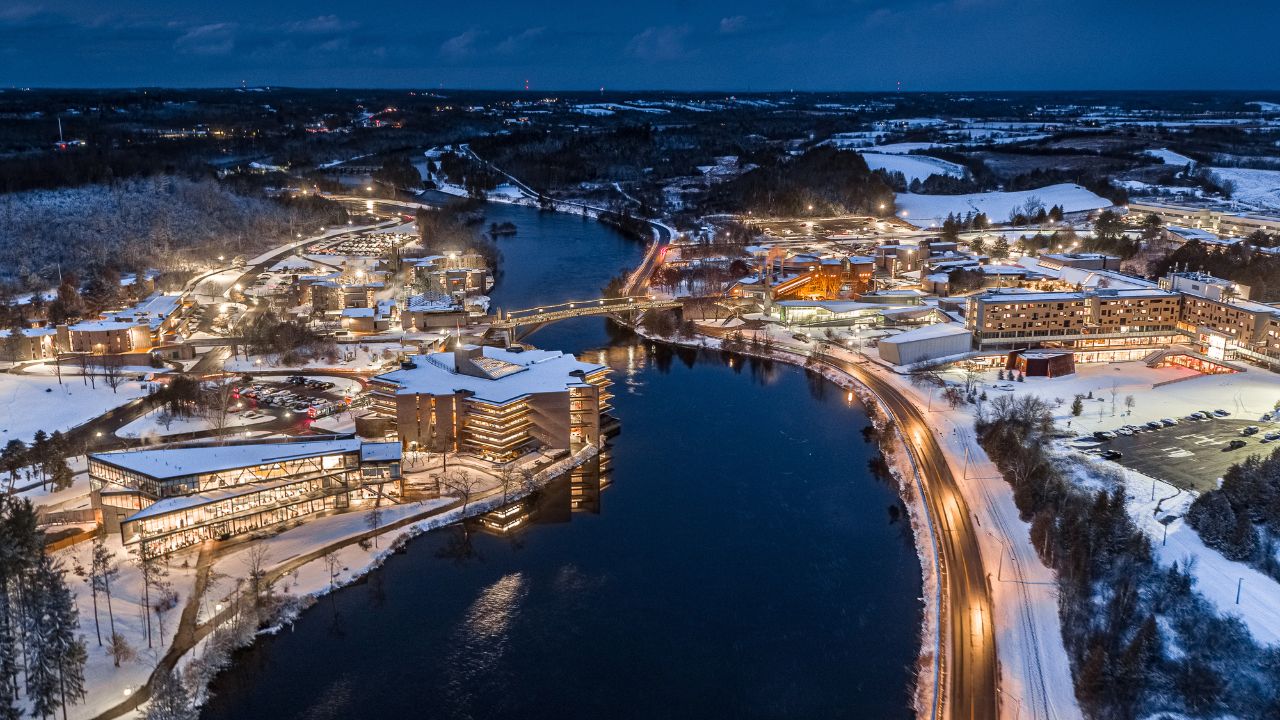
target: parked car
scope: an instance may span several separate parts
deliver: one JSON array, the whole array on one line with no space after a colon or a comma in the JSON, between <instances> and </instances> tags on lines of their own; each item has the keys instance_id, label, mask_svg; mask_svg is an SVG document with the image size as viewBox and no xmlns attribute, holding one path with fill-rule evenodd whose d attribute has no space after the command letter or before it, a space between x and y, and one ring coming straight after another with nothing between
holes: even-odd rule
<instances>
[{"instance_id":1,"label":"parked car","mask_svg":"<svg viewBox=\"0 0 1280 720\"><path fill-rule=\"evenodd\" d=\"M1130 436L1135 432L1127 427L1121 427L1123 428L1118 428L1115 432L1121 435Z\"/></svg>"},{"instance_id":2,"label":"parked car","mask_svg":"<svg viewBox=\"0 0 1280 720\"><path fill-rule=\"evenodd\" d=\"M1099 431L1094 433L1093 432L1093 437L1101 441L1106 440L1114 439L1116 437L1116 433L1111 431Z\"/></svg>"},{"instance_id":3,"label":"parked car","mask_svg":"<svg viewBox=\"0 0 1280 720\"><path fill-rule=\"evenodd\" d=\"M1275 431L1264 434L1260 442L1271 442L1275 440L1280 439L1280 432Z\"/></svg>"},{"instance_id":4,"label":"parked car","mask_svg":"<svg viewBox=\"0 0 1280 720\"><path fill-rule=\"evenodd\" d=\"M1160 421L1164 427L1169 427L1174 426L1179 424L1178 420L1174 418L1165 418Z\"/></svg>"},{"instance_id":5,"label":"parked car","mask_svg":"<svg viewBox=\"0 0 1280 720\"><path fill-rule=\"evenodd\" d=\"M1257 426L1247 426L1241 430L1241 436L1250 436L1255 434L1259 432L1260 428Z\"/></svg>"},{"instance_id":6,"label":"parked car","mask_svg":"<svg viewBox=\"0 0 1280 720\"><path fill-rule=\"evenodd\" d=\"M1124 456L1120 451L1109 449L1101 453L1101 457L1106 460L1118 460Z\"/></svg>"},{"instance_id":7,"label":"parked car","mask_svg":"<svg viewBox=\"0 0 1280 720\"><path fill-rule=\"evenodd\" d=\"M1247 443L1243 440L1237 439L1233 439L1228 445L1228 449L1233 450L1245 447Z\"/></svg>"},{"instance_id":8,"label":"parked car","mask_svg":"<svg viewBox=\"0 0 1280 720\"><path fill-rule=\"evenodd\" d=\"M1217 409L1213 411L1213 415L1220 417L1228 417L1231 413L1223 409Z\"/></svg>"},{"instance_id":9,"label":"parked car","mask_svg":"<svg viewBox=\"0 0 1280 720\"><path fill-rule=\"evenodd\" d=\"M1159 421L1153 420L1145 423L1145 427L1153 430L1162 428L1165 426Z\"/></svg>"}]
</instances>

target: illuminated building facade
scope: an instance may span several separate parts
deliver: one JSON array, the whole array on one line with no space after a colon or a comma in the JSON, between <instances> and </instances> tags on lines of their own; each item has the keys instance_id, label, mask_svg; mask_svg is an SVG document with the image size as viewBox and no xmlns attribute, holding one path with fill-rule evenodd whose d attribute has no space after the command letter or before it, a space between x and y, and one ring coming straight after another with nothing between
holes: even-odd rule
<instances>
[{"instance_id":1,"label":"illuminated building facade","mask_svg":"<svg viewBox=\"0 0 1280 720\"><path fill-rule=\"evenodd\" d=\"M347 435L327 438L196 445L90 454L91 502L107 532L120 532L125 546L136 546L147 556L163 555L210 539L226 539L321 512L344 509L371 499L394 503L402 492L399 443L368 443Z\"/></svg>"},{"instance_id":2,"label":"illuminated building facade","mask_svg":"<svg viewBox=\"0 0 1280 720\"><path fill-rule=\"evenodd\" d=\"M405 449L435 452L466 452L494 461L507 461L537 447L575 450L601 441L601 414L609 409L609 368L580 361L561 352L540 350L520 351L461 345L452 351L416 356L399 370L373 378L374 409L395 419L395 431Z\"/></svg>"}]
</instances>

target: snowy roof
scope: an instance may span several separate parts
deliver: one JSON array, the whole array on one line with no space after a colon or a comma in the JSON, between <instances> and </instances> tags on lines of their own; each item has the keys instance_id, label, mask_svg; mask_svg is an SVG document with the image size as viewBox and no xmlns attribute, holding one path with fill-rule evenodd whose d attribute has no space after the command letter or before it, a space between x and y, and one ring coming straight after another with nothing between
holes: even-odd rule
<instances>
[{"instance_id":1,"label":"snowy roof","mask_svg":"<svg viewBox=\"0 0 1280 720\"><path fill-rule=\"evenodd\" d=\"M123 330L141 326L142 322L133 322L109 320L96 320L80 322L70 326L68 330L79 332L108 331Z\"/></svg>"},{"instance_id":2,"label":"snowy roof","mask_svg":"<svg viewBox=\"0 0 1280 720\"><path fill-rule=\"evenodd\" d=\"M533 394L558 392L583 384L582 377L573 373L587 374L602 370L605 366L580 362L573 356L558 351L534 350L514 352L488 346L481 348L482 356L475 358L474 362L494 365L496 377L480 377L457 372L454 352L441 352L413 357L416 367L405 368L381 375L377 379L398 385L397 394L418 394L449 395L458 392L470 392L477 400L500 404Z\"/></svg>"},{"instance_id":3,"label":"snowy roof","mask_svg":"<svg viewBox=\"0 0 1280 720\"><path fill-rule=\"evenodd\" d=\"M957 323L940 323L911 330L889 337L883 338L878 342L882 343L897 344L909 342L962 335L969 335L970 331L962 325Z\"/></svg>"},{"instance_id":4,"label":"snowy roof","mask_svg":"<svg viewBox=\"0 0 1280 720\"><path fill-rule=\"evenodd\" d=\"M407 301L407 310L411 312L445 312L459 309L456 303L451 297L446 295L430 294L410 296Z\"/></svg>"},{"instance_id":5,"label":"snowy roof","mask_svg":"<svg viewBox=\"0 0 1280 720\"><path fill-rule=\"evenodd\" d=\"M364 443L361 447L361 462L389 462L400 461L402 449L400 442Z\"/></svg>"},{"instance_id":6,"label":"snowy roof","mask_svg":"<svg viewBox=\"0 0 1280 720\"><path fill-rule=\"evenodd\" d=\"M21 328L21 334L26 337L36 337L47 336L56 334L56 328L47 326L46 327L32 328Z\"/></svg>"},{"instance_id":7,"label":"snowy roof","mask_svg":"<svg viewBox=\"0 0 1280 720\"><path fill-rule=\"evenodd\" d=\"M137 324L146 324L153 330L157 329L162 323L179 309L182 299L180 295L168 295L156 293L141 301L133 307L107 314L109 318L121 321L131 321Z\"/></svg>"},{"instance_id":8,"label":"snowy roof","mask_svg":"<svg viewBox=\"0 0 1280 720\"><path fill-rule=\"evenodd\" d=\"M342 438L268 443L231 444L218 446L197 446L118 451L92 454L92 459L158 479L170 479L324 455L359 451L362 442L354 438Z\"/></svg>"},{"instance_id":9,"label":"snowy roof","mask_svg":"<svg viewBox=\"0 0 1280 720\"><path fill-rule=\"evenodd\" d=\"M347 308L341 311L342 317L374 317L375 312L375 308Z\"/></svg>"},{"instance_id":10,"label":"snowy roof","mask_svg":"<svg viewBox=\"0 0 1280 720\"><path fill-rule=\"evenodd\" d=\"M285 477L268 482L243 484L187 495L162 499L126 518L126 521L134 521L200 506L293 483L298 482L297 478Z\"/></svg>"}]
</instances>

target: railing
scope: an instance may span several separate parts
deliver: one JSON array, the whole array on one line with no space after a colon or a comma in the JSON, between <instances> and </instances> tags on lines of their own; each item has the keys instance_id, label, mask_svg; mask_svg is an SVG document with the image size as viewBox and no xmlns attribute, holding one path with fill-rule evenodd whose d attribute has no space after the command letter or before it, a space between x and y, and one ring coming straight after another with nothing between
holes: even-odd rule
<instances>
[{"instance_id":1,"label":"railing","mask_svg":"<svg viewBox=\"0 0 1280 720\"><path fill-rule=\"evenodd\" d=\"M513 329L521 326L541 324L574 317L609 314L619 312L635 312L653 309L678 307L681 303L675 300L657 300L642 296L616 298L605 298L583 301L572 301L553 305L507 312L492 321L490 326L495 329Z\"/></svg>"}]
</instances>

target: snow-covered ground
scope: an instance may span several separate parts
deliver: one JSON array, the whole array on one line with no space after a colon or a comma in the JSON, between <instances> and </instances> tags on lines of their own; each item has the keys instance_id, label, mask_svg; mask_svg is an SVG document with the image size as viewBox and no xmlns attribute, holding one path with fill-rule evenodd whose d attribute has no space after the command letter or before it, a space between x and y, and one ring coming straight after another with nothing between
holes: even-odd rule
<instances>
[{"instance_id":1,"label":"snow-covered ground","mask_svg":"<svg viewBox=\"0 0 1280 720\"><path fill-rule=\"evenodd\" d=\"M1233 189L1232 195L1233 199L1261 210L1269 210L1280 211L1280 170L1267 170L1243 168L1215 168L1210 169L1211 174L1217 181L1230 183Z\"/></svg>"},{"instance_id":2,"label":"snow-covered ground","mask_svg":"<svg viewBox=\"0 0 1280 720\"><path fill-rule=\"evenodd\" d=\"M901 172L909 183L914 180L922 181L932 175L942 175L956 177L963 177L966 170L962 166L936 158L921 155L887 154L863 151L862 156L872 170L885 170L889 172Z\"/></svg>"},{"instance_id":3,"label":"snow-covered ground","mask_svg":"<svg viewBox=\"0 0 1280 720\"><path fill-rule=\"evenodd\" d=\"M1185 523L1185 515L1196 494L1112 463L1100 463L1096 458L1075 455L1067 457L1082 482L1097 484L1100 474L1112 475L1126 486L1127 507L1134 521L1151 536L1157 559L1166 566L1176 562L1181 566L1190 567L1197 589L1223 613L1238 615L1257 641L1269 645L1280 645L1280 583L1245 564L1229 560L1216 550L1206 547L1197 532ZM1166 528L1159 520L1170 515L1177 516ZM1240 602L1236 603L1237 587L1240 592ZM1099 466L1106 466L1107 470L1099 472Z\"/></svg>"},{"instance_id":4,"label":"snow-covered ground","mask_svg":"<svg viewBox=\"0 0 1280 720\"><path fill-rule=\"evenodd\" d=\"M900 142L898 143L890 143L866 148L865 152L879 153L884 154L907 154L916 151L945 148L952 147L946 143L926 142Z\"/></svg>"},{"instance_id":5,"label":"snow-covered ground","mask_svg":"<svg viewBox=\"0 0 1280 720\"><path fill-rule=\"evenodd\" d=\"M1248 372L1226 375L1200 375L1194 371L1181 367L1149 368L1141 361L1119 363L1078 365L1076 374L1055 378L1029 377L1024 381L1000 383L994 370L980 374L989 398L1005 393L1037 395L1050 402L1060 399L1064 402L1054 410L1056 421L1064 428L1071 422L1070 430L1083 433L1114 429L1127 424L1139 424L1168 417L1180 418L1194 411L1224 409L1241 419L1256 419L1273 408L1280 399L1280 375L1251 367ZM1070 407L1075 394L1090 395L1094 398L1084 401L1084 411L1079 418L1072 418ZM1132 395L1135 402L1131 414L1126 415L1125 399ZM959 370L947 372L948 381L961 382ZM1013 388L1008 391L991 389L993 383ZM1116 396L1114 415L1111 401L1113 388ZM941 401L935 397L935 406Z\"/></svg>"},{"instance_id":6,"label":"snow-covered ground","mask_svg":"<svg viewBox=\"0 0 1280 720\"><path fill-rule=\"evenodd\" d=\"M81 377L64 377L61 384L53 376L0 373L0 424L0 444L16 438L29 443L36 431L43 430L48 434L56 430L66 431L134 399L147 395L146 382L126 381L114 392L98 377L95 387L89 387Z\"/></svg>"},{"instance_id":7,"label":"snow-covered ground","mask_svg":"<svg viewBox=\"0 0 1280 720\"><path fill-rule=\"evenodd\" d=\"M70 572L66 577L68 586L76 595L81 631L88 648L88 660L85 667L86 697L82 703L70 705L67 710L69 720L82 720L95 717L116 704L146 682L157 662L171 643L177 628L182 606L191 595L195 577L195 552L180 553L159 564L167 569L167 580L178 597L178 605L163 616L163 634L155 612L149 612L152 630L152 648L146 647L146 611L140 571L132 562L133 556L124 550L118 534L107 536L107 545L113 551L120 570L119 577L112 582L112 612L115 628L138 654L137 659L116 667L104 647L99 647L95 630L93 598L88 583ZM69 571L77 566L88 567L92 543L84 542L56 553ZM98 617L105 642L111 631L105 596L98 594Z\"/></svg>"},{"instance_id":8,"label":"snow-covered ground","mask_svg":"<svg viewBox=\"0 0 1280 720\"><path fill-rule=\"evenodd\" d=\"M288 369L317 370L376 371L390 366L395 363L399 351L416 352L416 348L406 347L394 342L386 343L364 343L357 345L340 345L338 349L339 356L335 362L322 358L311 359L300 365L284 365L276 356L252 356L247 359L240 357L226 362L224 366L227 371L251 373L255 371Z\"/></svg>"},{"instance_id":9,"label":"snow-covered ground","mask_svg":"<svg viewBox=\"0 0 1280 720\"><path fill-rule=\"evenodd\" d=\"M170 418L166 424L167 413L161 409L156 409L120 428L114 435L123 438L159 438L171 435L207 431L214 429L215 423L210 419L200 415L187 418L177 417ZM274 417L264 413L254 413L255 417L246 417L245 413L228 413L223 429L240 428L272 421Z\"/></svg>"},{"instance_id":10,"label":"snow-covered ground","mask_svg":"<svg viewBox=\"0 0 1280 720\"><path fill-rule=\"evenodd\" d=\"M960 195L929 195L906 193L898 194L896 200L899 217L919 227L925 227L942 224L948 214L964 215L970 213L985 213L992 222L1006 222L1013 210L1025 208L1028 201L1038 200L1046 210L1055 205L1061 206L1067 213L1093 210L1110 207L1111 202L1078 185L1063 183L1025 191L976 193Z\"/></svg>"},{"instance_id":11,"label":"snow-covered ground","mask_svg":"<svg viewBox=\"0 0 1280 720\"><path fill-rule=\"evenodd\" d=\"M1161 160L1166 165L1183 167L1197 164L1194 160L1188 157L1164 148L1145 150L1144 154Z\"/></svg>"}]
</instances>

